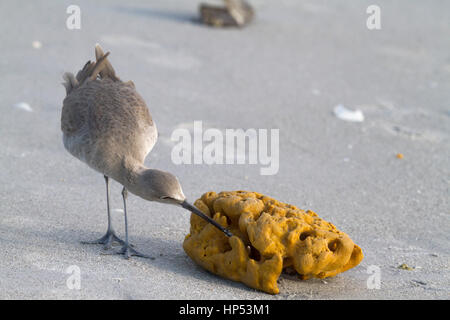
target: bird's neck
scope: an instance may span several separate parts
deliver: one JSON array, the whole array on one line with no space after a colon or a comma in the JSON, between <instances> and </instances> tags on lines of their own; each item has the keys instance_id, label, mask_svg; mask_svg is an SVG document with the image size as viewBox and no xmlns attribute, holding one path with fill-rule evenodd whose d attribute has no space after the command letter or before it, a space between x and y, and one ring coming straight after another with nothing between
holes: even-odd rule
<instances>
[{"instance_id":1,"label":"bird's neck","mask_svg":"<svg viewBox=\"0 0 450 320\"><path fill-rule=\"evenodd\" d=\"M123 185L127 189L134 194L138 194L141 187L141 181L140 177L144 174L145 170L150 170L142 164L135 161L129 161L125 160L121 163L119 171L117 169L117 175L113 178Z\"/></svg>"}]
</instances>

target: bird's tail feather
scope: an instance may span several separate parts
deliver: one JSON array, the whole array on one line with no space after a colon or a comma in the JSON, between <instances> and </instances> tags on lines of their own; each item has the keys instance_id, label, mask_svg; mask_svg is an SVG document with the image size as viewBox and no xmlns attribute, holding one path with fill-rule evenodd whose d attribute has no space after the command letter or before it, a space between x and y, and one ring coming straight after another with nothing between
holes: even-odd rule
<instances>
[{"instance_id":1,"label":"bird's tail feather","mask_svg":"<svg viewBox=\"0 0 450 320\"><path fill-rule=\"evenodd\" d=\"M87 80L95 80L98 76L102 79L108 78L114 81L120 80L115 74L115 72L111 64L107 59L109 52L105 54L98 43L95 48L96 61L94 62L88 61L81 70L77 73L76 77L71 73L66 72L63 76L64 80L63 84L66 89L66 94L68 94L74 89L78 87L83 84Z\"/></svg>"},{"instance_id":2,"label":"bird's tail feather","mask_svg":"<svg viewBox=\"0 0 450 320\"><path fill-rule=\"evenodd\" d=\"M95 48L95 52L97 63L101 62L99 61L105 61L101 63L103 63L103 67L100 69L99 73L101 78L109 78L114 81L116 81L120 79L116 76L115 71L111 64L106 58L106 57L109 53L109 52L105 54L99 44L97 44Z\"/></svg>"},{"instance_id":3,"label":"bird's tail feather","mask_svg":"<svg viewBox=\"0 0 450 320\"><path fill-rule=\"evenodd\" d=\"M79 84L77 80L72 73L68 72L65 72L63 76L64 82L62 83L64 86L66 90L66 94L68 95L73 89L79 86Z\"/></svg>"}]
</instances>

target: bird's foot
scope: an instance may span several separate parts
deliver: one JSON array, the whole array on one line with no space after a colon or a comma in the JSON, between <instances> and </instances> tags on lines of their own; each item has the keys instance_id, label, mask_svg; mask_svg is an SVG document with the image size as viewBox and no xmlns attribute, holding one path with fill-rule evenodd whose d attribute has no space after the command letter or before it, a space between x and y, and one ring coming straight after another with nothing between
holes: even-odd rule
<instances>
[{"instance_id":1,"label":"bird's foot","mask_svg":"<svg viewBox=\"0 0 450 320\"><path fill-rule=\"evenodd\" d=\"M133 248L133 245L127 244L125 243L120 250L116 251L108 252L103 252L102 254L106 255L117 254L123 254L126 259L128 259L132 256L135 256L149 259L154 260L155 258L151 256L146 255L140 252Z\"/></svg>"},{"instance_id":2,"label":"bird's foot","mask_svg":"<svg viewBox=\"0 0 450 320\"><path fill-rule=\"evenodd\" d=\"M117 236L113 230L108 230L106 234L102 237L96 240L90 241L81 241L82 244L103 244L104 246L104 250L110 250L115 242L120 244L121 245L125 245L125 241L124 241Z\"/></svg>"}]
</instances>

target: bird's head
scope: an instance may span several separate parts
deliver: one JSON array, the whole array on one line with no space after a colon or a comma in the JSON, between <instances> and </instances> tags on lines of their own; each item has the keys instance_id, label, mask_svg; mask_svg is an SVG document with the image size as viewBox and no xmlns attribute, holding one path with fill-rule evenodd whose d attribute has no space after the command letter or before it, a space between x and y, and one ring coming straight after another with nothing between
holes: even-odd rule
<instances>
[{"instance_id":1,"label":"bird's head","mask_svg":"<svg viewBox=\"0 0 450 320\"><path fill-rule=\"evenodd\" d=\"M147 169L140 177L140 192L142 197L148 200L175 205L180 205L186 198L183 192L180 184L176 176L168 172L151 169Z\"/></svg>"},{"instance_id":2,"label":"bird's head","mask_svg":"<svg viewBox=\"0 0 450 320\"><path fill-rule=\"evenodd\" d=\"M160 202L162 203L180 206L189 211L199 216L215 226L223 232L229 237L232 236L231 232L209 217L187 201L177 177L170 173L158 170L148 169L140 176L141 182L141 196L147 200Z\"/></svg>"}]
</instances>

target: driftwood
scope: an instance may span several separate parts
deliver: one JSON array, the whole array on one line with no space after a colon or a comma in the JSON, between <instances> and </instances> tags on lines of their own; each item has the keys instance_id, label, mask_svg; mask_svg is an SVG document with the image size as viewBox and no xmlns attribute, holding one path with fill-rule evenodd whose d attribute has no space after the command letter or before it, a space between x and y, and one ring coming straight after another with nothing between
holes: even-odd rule
<instances>
[{"instance_id":1,"label":"driftwood","mask_svg":"<svg viewBox=\"0 0 450 320\"><path fill-rule=\"evenodd\" d=\"M200 4L200 14L202 23L216 27L226 27L233 26L242 27L249 23L252 19L254 15L254 11L252 7L244 0L225 0L225 7L216 6L205 4Z\"/></svg>"}]
</instances>

